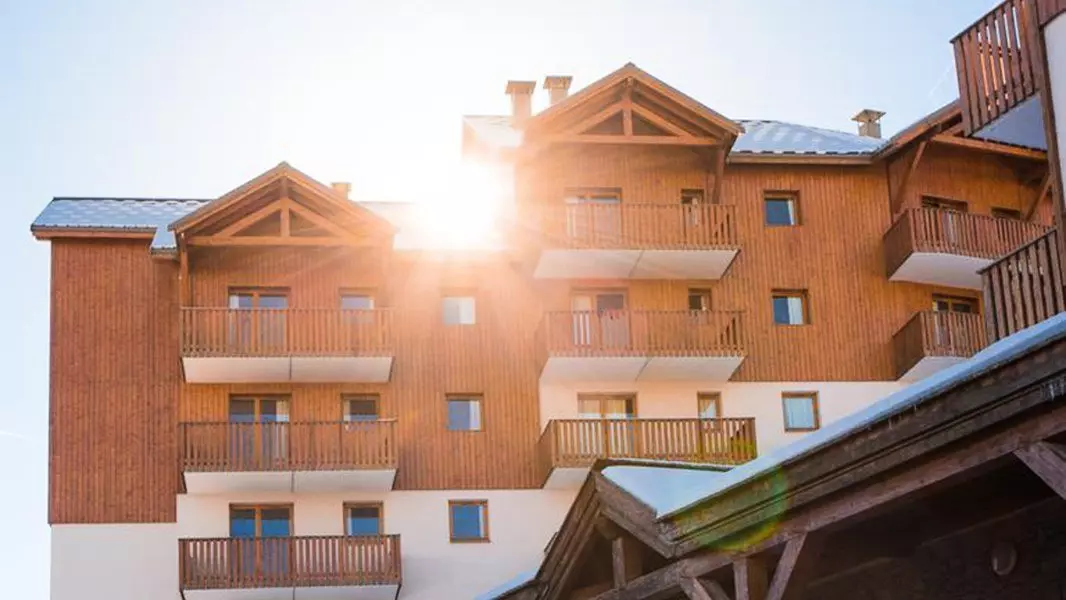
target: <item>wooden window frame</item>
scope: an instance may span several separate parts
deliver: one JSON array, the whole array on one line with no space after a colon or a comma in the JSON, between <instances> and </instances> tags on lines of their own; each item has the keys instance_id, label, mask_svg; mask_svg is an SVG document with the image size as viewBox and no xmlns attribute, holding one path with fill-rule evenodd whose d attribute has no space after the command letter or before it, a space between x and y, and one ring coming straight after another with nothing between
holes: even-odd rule
<instances>
[{"instance_id":1,"label":"wooden window frame","mask_svg":"<svg viewBox=\"0 0 1066 600\"><path fill-rule=\"evenodd\" d=\"M794 190L765 190L762 197L763 215L763 225L767 228L781 228L798 227L802 225L804 221L801 206L799 192ZM794 222L790 224L773 224L768 222L768 216L767 205L770 200L788 200L792 202L794 217Z\"/></svg>"},{"instance_id":2,"label":"wooden window frame","mask_svg":"<svg viewBox=\"0 0 1066 600\"><path fill-rule=\"evenodd\" d=\"M631 402L632 412L629 419L637 419L639 414L638 395L636 392L586 392L584 393L578 393L576 397L577 406L579 410L578 413L580 416L580 404L582 400L597 400L599 403L599 408L600 420L606 420L604 408L606 401L613 399L625 398Z\"/></svg>"},{"instance_id":3,"label":"wooden window frame","mask_svg":"<svg viewBox=\"0 0 1066 600\"><path fill-rule=\"evenodd\" d=\"M970 210L970 204L965 200L929 194L921 194L919 198L919 205L923 208L932 208L938 210L947 210L965 214L969 214ZM926 206L926 202L943 203L951 205L947 207L938 206L932 207Z\"/></svg>"},{"instance_id":4,"label":"wooden window frame","mask_svg":"<svg viewBox=\"0 0 1066 600\"><path fill-rule=\"evenodd\" d=\"M377 295L374 290L358 288L339 288L337 297L338 307L342 305L344 296L362 296L369 297L373 306L370 310L376 310L378 307L378 300Z\"/></svg>"},{"instance_id":5,"label":"wooden window frame","mask_svg":"<svg viewBox=\"0 0 1066 600\"><path fill-rule=\"evenodd\" d=\"M249 286L231 286L227 288L227 307L229 302L229 298L235 295L251 295L253 298L253 309L259 309L259 298L264 295L273 296L285 296L288 308L291 308L291 289L286 287L271 287L267 286L263 287Z\"/></svg>"},{"instance_id":6,"label":"wooden window frame","mask_svg":"<svg viewBox=\"0 0 1066 600\"><path fill-rule=\"evenodd\" d=\"M573 198L577 199L581 202L591 202L593 196L616 196L619 204L624 201L622 188L606 186L599 187L591 186L588 187L580 186L565 188L563 192L563 201Z\"/></svg>"},{"instance_id":7,"label":"wooden window frame","mask_svg":"<svg viewBox=\"0 0 1066 600\"><path fill-rule=\"evenodd\" d=\"M707 204L708 202L705 188L681 188L679 195L679 202L683 205L697 206ZM698 202L691 202L687 203L684 201L688 198L698 198Z\"/></svg>"},{"instance_id":8,"label":"wooden window frame","mask_svg":"<svg viewBox=\"0 0 1066 600\"><path fill-rule=\"evenodd\" d=\"M262 510L279 509L285 509L289 512L290 537L295 536L294 503L231 503L228 505L227 518L227 531L232 523L232 510L254 510L256 514L256 538L262 538L262 519L261 514Z\"/></svg>"},{"instance_id":9,"label":"wooden window frame","mask_svg":"<svg viewBox=\"0 0 1066 600\"><path fill-rule=\"evenodd\" d=\"M722 394L718 391L707 391L705 392L697 392L697 418L703 419L701 408L701 405L705 400L712 401L715 407L716 420L719 420L723 418L722 407Z\"/></svg>"},{"instance_id":10,"label":"wooden window frame","mask_svg":"<svg viewBox=\"0 0 1066 600\"><path fill-rule=\"evenodd\" d=\"M994 218L1008 220L1014 220L1024 222L1022 210L1004 207L991 207L990 211L990 215Z\"/></svg>"},{"instance_id":11,"label":"wooden window frame","mask_svg":"<svg viewBox=\"0 0 1066 600\"><path fill-rule=\"evenodd\" d=\"M444 411L445 423L445 430L449 433L480 433L485 431L485 425L484 394L478 394L450 393L445 395ZM478 405L478 414L479 420L477 429L451 429L448 409L449 403L454 400L476 400Z\"/></svg>"},{"instance_id":12,"label":"wooden window frame","mask_svg":"<svg viewBox=\"0 0 1066 600\"><path fill-rule=\"evenodd\" d=\"M688 287L686 295L686 308L690 311L709 311L713 310L713 296L711 288L707 287ZM691 300L693 296L697 296L706 297L707 303L707 308L703 309L695 309L691 308Z\"/></svg>"},{"instance_id":13,"label":"wooden window frame","mask_svg":"<svg viewBox=\"0 0 1066 600\"><path fill-rule=\"evenodd\" d=\"M348 513L351 508L362 508L373 507L378 510L378 536L384 535L385 527L384 519L385 519L384 503L380 501L348 502L347 501L342 504L342 529L345 533L345 537L360 537L351 535L348 529L349 521Z\"/></svg>"},{"instance_id":14,"label":"wooden window frame","mask_svg":"<svg viewBox=\"0 0 1066 600\"><path fill-rule=\"evenodd\" d=\"M478 325L479 321L478 315L480 302L476 290L468 289L448 289L441 292L439 306L441 325L446 328L457 327L473 327ZM473 322L469 323L460 322L452 323L448 323L445 319L446 312L444 302L450 298L470 298L473 302Z\"/></svg>"},{"instance_id":15,"label":"wooden window frame","mask_svg":"<svg viewBox=\"0 0 1066 600\"><path fill-rule=\"evenodd\" d=\"M342 422L347 423L369 422L371 421L357 421L349 419L349 400L373 400L375 407L376 421L381 421L381 398L380 394L374 393L341 393L341 403L342 413L341 418Z\"/></svg>"},{"instance_id":16,"label":"wooden window frame","mask_svg":"<svg viewBox=\"0 0 1066 600\"><path fill-rule=\"evenodd\" d=\"M490 521L489 516L488 501L484 499L466 499L462 500L448 500L449 543L490 543ZM453 506L478 506L482 508L483 514L484 529L481 536L476 538L455 538Z\"/></svg>"},{"instance_id":17,"label":"wooden window frame","mask_svg":"<svg viewBox=\"0 0 1066 600\"><path fill-rule=\"evenodd\" d=\"M260 419L262 415L261 409L263 400L268 400L279 401L283 400L287 402L289 421L285 422L291 422L292 394L276 393L265 394L247 393L230 393L227 397L227 405L226 422L230 422L231 414L231 406L233 400L250 400L254 401L254 413L255 421L252 422L258 424L262 423Z\"/></svg>"},{"instance_id":18,"label":"wooden window frame","mask_svg":"<svg viewBox=\"0 0 1066 600\"><path fill-rule=\"evenodd\" d=\"M771 315L772 321L775 326L788 327L798 327L810 325L812 321L811 316L810 299L808 290L788 289L775 289L771 291ZM773 301L780 297L790 298L793 297L800 297L802 304L802 322L797 324L795 323L781 323L776 321L773 312Z\"/></svg>"},{"instance_id":19,"label":"wooden window frame","mask_svg":"<svg viewBox=\"0 0 1066 600\"><path fill-rule=\"evenodd\" d=\"M807 432L816 431L821 428L820 405L819 393L816 391L793 391L791 392L781 392L781 400L784 432ZM814 426L810 428L796 427L790 427L788 422L787 399L798 399L796 398L808 399L812 399L812 406L814 421Z\"/></svg>"},{"instance_id":20,"label":"wooden window frame","mask_svg":"<svg viewBox=\"0 0 1066 600\"><path fill-rule=\"evenodd\" d=\"M981 314L981 308L979 300L975 297L962 296L946 294L940 294L934 293L931 297L931 304L935 304L940 301L951 303L964 303L970 305L972 309L971 314ZM950 310L946 312L953 313L957 311Z\"/></svg>"}]
</instances>

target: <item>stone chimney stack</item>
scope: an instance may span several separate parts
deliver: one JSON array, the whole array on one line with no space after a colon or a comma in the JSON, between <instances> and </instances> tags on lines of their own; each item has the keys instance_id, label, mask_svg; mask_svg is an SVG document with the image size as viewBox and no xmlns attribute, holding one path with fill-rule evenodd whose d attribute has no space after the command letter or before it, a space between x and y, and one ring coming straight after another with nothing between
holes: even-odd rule
<instances>
[{"instance_id":1,"label":"stone chimney stack","mask_svg":"<svg viewBox=\"0 0 1066 600\"><path fill-rule=\"evenodd\" d=\"M332 189L339 195L348 200L351 189L351 184L347 182L332 182L331 185Z\"/></svg>"},{"instance_id":2,"label":"stone chimney stack","mask_svg":"<svg viewBox=\"0 0 1066 600\"><path fill-rule=\"evenodd\" d=\"M550 105L554 105L567 97L572 80L572 76L546 76L543 84L543 88L549 91L549 95Z\"/></svg>"},{"instance_id":3,"label":"stone chimney stack","mask_svg":"<svg viewBox=\"0 0 1066 600\"><path fill-rule=\"evenodd\" d=\"M536 85L536 81L518 81L512 80L507 82L505 93L511 96L512 108L512 124L515 126L520 126L532 115L532 97Z\"/></svg>"},{"instance_id":4,"label":"stone chimney stack","mask_svg":"<svg viewBox=\"0 0 1066 600\"><path fill-rule=\"evenodd\" d=\"M881 126L879 120L887 113L871 109L864 109L854 116L852 120L858 122L858 132L860 136L875 138L881 138Z\"/></svg>"}]
</instances>

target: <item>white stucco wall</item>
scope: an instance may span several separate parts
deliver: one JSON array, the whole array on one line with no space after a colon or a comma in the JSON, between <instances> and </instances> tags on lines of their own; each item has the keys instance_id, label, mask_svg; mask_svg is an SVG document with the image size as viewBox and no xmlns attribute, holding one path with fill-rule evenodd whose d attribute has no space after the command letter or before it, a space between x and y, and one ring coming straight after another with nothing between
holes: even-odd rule
<instances>
[{"instance_id":1,"label":"white stucco wall","mask_svg":"<svg viewBox=\"0 0 1066 600\"><path fill-rule=\"evenodd\" d=\"M628 383L602 382L582 382L557 385L542 384L540 391L542 429L550 419L577 419L577 397L579 393L636 393L636 409L639 417L654 418L693 418L697 416L697 393L702 392L720 392L722 400L723 417L755 417L758 449L761 455L796 440L805 433L785 431L781 392L817 392L819 396L820 417L823 426L906 386L898 382L772 382L768 383L676 382L650 382Z\"/></svg>"},{"instance_id":2,"label":"white stucco wall","mask_svg":"<svg viewBox=\"0 0 1066 600\"><path fill-rule=\"evenodd\" d=\"M1056 126L1056 136L1059 152L1059 159L1061 172L1066 174L1066 14L1059 16L1045 26L1044 31L1048 67Z\"/></svg>"},{"instance_id":3,"label":"white stucco wall","mask_svg":"<svg viewBox=\"0 0 1066 600\"><path fill-rule=\"evenodd\" d=\"M173 524L95 524L91 525L53 525L51 529L51 600L103 600L126 599L179 600L178 577L177 526Z\"/></svg>"},{"instance_id":4,"label":"white stucco wall","mask_svg":"<svg viewBox=\"0 0 1066 600\"><path fill-rule=\"evenodd\" d=\"M177 537L223 537L228 535L229 505L233 503L293 503L293 535L340 535L344 533L343 506L344 502L383 502L385 533L401 535L403 582L399 598L403 600L467 599L539 564L544 548L563 520L576 491L514 490L464 491L398 491L378 493L320 494L276 494L184 495L178 497ZM448 500L475 499L488 500L490 543L449 543Z\"/></svg>"}]
</instances>

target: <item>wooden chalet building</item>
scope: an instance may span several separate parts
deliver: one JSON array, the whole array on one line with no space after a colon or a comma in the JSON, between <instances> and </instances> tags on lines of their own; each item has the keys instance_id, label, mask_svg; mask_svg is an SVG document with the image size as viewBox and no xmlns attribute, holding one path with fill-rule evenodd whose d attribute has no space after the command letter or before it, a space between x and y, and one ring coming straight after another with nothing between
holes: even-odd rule
<instances>
[{"instance_id":1,"label":"wooden chalet building","mask_svg":"<svg viewBox=\"0 0 1066 600\"><path fill-rule=\"evenodd\" d=\"M931 585L932 569L974 564L1027 575L1030 588L1049 597L1061 533L1046 517L1058 507L1060 318L1016 334L1063 311L1060 167L1051 93L1057 72L1066 75L1066 46L1055 46L1053 3L1013 0L958 40L962 96L887 140L881 138L878 110L860 111L857 135L768 120L735 121L629 63L570 95L570 77L545 77L549 107L533 112L536 81L509 81L510 115L463 117L463 155L505 173L510 182L489 244L461 249L436 247L422 234L419 205L349 200L349 184L326 185L284 162L212 199L54 198L31 225L34 236L51 244L50 492L52 600L459 599L505 583L490 598L794 598L791 581L807 581L833 598L848 597L849 581L885 582L886 598L908 597L891 585ZM973 552L962 562L900 559L918 552ZM969 540L989 533L1004 545L991 556ZM1030 561L1051 543L1045 562Z\"/></svg>"}]
</instances>

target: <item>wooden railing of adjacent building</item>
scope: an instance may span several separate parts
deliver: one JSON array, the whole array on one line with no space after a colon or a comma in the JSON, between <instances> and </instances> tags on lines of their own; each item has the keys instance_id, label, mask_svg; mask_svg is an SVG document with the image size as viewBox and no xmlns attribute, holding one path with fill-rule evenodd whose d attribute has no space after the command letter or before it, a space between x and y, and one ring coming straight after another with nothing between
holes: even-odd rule
<instances>
[{"instance_id":1,"label":"wooden railing of adjacent building","mask_svg":"<svg viewBox=\"0 0 1066 600\"><path fill-rule=\"evenodd\" d=\"M372 536L329 536L185 539L179 540L179 575L181 590L190 590L381 585L399 585L402 580L400 539L398 535Z\"/></svg>"},{"instance_id":2,"label":"wooden railing of adjacent building","mask_svg":"<svg viewBox=\"0 0 1066 600\"><path fill-rule=\"evenodd\" d=\"M394 420L335 422L238 423L218 422L180 423L179 430L183 467L185 471L198 472L395 469L397 464Z\"/></svg>"},{"instance_id":3,"label":"wooden railing of adjacent building","mask_svg":"<svg viewBox=\"0 0 1066 600\"><path fill-rule=\"evenodd\" d=\"M544 430L539 443L540 461L546 477L554 467L589 467L598 458L633 458L727 464L738 464L754 459L757 454L754 418L682 419L590 419L552 420Z\"/></svg>"},{"instance_id":4,"label":"wooden railing of adjacent building","mask_svg":"<svg viewBox=\"0 0 1066 600\"><path fill-rule=\"evenodd\" d=\"M599 204L595 203L544 205L532 207L531 224L542 237L542 243L551 246L574 249L667 249L678 250L735 249L737 245L735 207L730 205L696 204L692 205L672 204L650 204L622 202L615 204Z\"/></svg>"},{"instance_id":5,"label":"wooden railing of adjacent building","mask_svg":"<svg viewBox=\"0 0 1066 600\"><path fill-rule=\"evenodd\" d=\"M994 259L1029 241L1042 235L1048 230L1047 226L1026 221L965 213L943 209L925 208L912 208L904 211L884 236L886 268L890 276L904 263L909 255L915 252L946 253L989 259Z\"/></svg>"},{"instance_id":6,"label":"wooden railing of adjacent building","mask_svg":"<svg viewBox=\"0 0 1066 600\"><path fill-rule=\"evenodd\" d=\"M894 354L898 377L903 375L922 359L928 357L949 357L968 358L986 346L987 340L981 315L974 313L965 313L925 311L915 314L893 337Z\"/></svg>"},{"instance_id":7,"label":"wooden railing of adjacent building","mask_svg":"<svg viewBox=\"0 0 1066 600\"><path fill-rule=\"evenodd\" d=\"M956 67L965 131L968 135L983 127L1039 91L1043 58L1039 40L1040 13L1047 13L1047 6L1041 11L1037 4L1050 4L1043 0L1006 0L953 39Z\"/></svg>"},{"instance_id":8,"label":"wooden railing of adjacent building","mask_svg":"<svg viewBox=\"0 0 1066 600\"><path fill-rule=\"evenodd\" d=\"M742 356L746 347L741 311L682 311L622 310L618 311L552 311L545 313L541 326L540 335L548 356Z\"/></svg>"},{"instance_id":9,"label":"wooden railing of adjacent building","mask_svg":"<svg viewBox=\"0 0 1066 600\"><path fill-rule=\"evenodd\" d=\"M996 341L1066 310L1057 231L1053 230L1005 255L982 271L985 312L985 326L989 339Z\"/></svg>"},{"instance_id":10,"label":"wooden railing of adjacent building","mask_svg":"<svg viewBox=\"0 0 1066 600\"><path fill-rule=\"evenodd\" d=\"M384 309L365 310L300 308L278 309L239 309L196 307L181 308L181 339L183 356L193 357L240 356L389 356L392 352L392 312Z\"/></svg>"}]
</instances>

